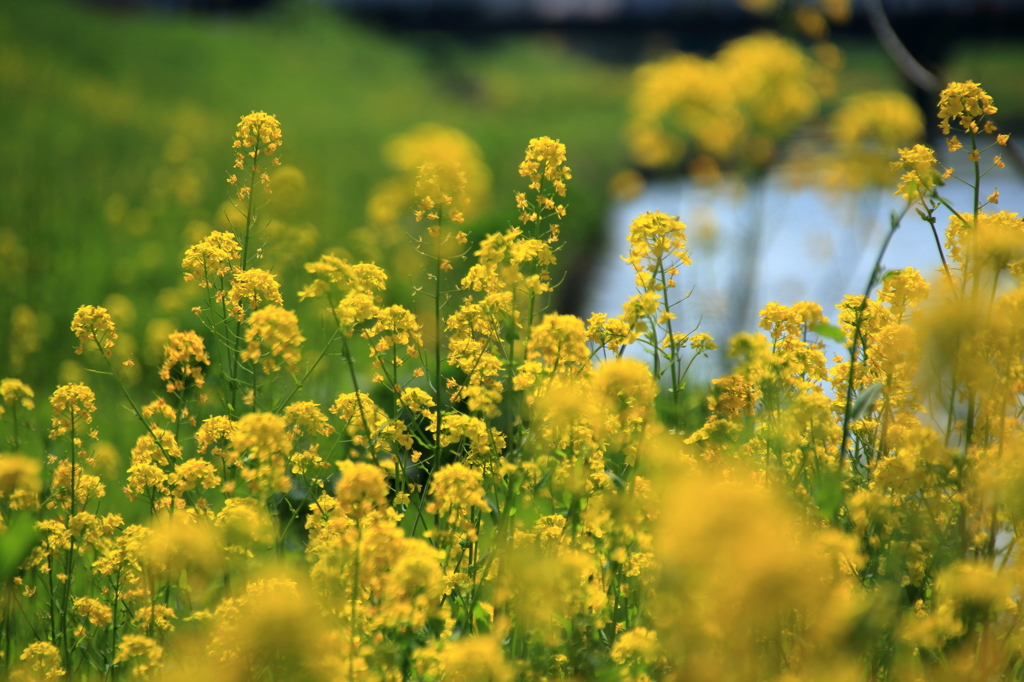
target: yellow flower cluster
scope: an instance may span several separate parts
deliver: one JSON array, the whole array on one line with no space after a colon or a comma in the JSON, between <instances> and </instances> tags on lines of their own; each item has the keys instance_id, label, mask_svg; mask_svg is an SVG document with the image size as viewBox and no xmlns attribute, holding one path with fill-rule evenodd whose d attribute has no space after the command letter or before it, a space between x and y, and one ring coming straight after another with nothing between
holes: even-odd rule
<instances>
[{"instance_id":1,"label":"yellow flower cluster","mask_svg":"<svg viewBox=\"0 0 1024 682\"><path fill-rule=\"evenodd\" d=\"M86 305L79 308L76 312L71 325L71 329L80 342L75 353L82 354L87 343L93 342L103 355L109 358L117 336L116 329L109 313L104 307Z\"/></svg>"},{"instance_id":2,"label":"yellow flower cluster","mask_svg":"<svg viewBox=\"0 0 1024 682\"><path fill-rule=\"evenodd\" d=\"M34 395L34 391L26 384L20 380L12 378L0 379L0 416L1 418L8 408L12 408L15 412L13 418L17 421L16 411L19 406L24 409L30 411L35 408Z\"/></svg>"},{"instance_id":3,"label":"yellow flower cluster","mask_svg":"<svg viewBox=\"0 0 1024 682\"><path fill-rule=\"evenodd\" d=\"M292 450L293 440L286 427L287 423L283 417L270 413L253 412L243 416L236 424L230 438L233 459L241 464L243 478L253 491L265 492L269 490L280 492L288 492L292 487L287 474L286 459Z\"/></svg>"},{"instance_id":4,"label":"yellow flower cluster","mask_svg":"<svg viewBox=\"0 0 1024 682\"><path fill-rule=\"evenodd\" d=\"M261 165L262 159L273 155L282 144L282 134L280 125L275 116L255 111L250 114L243 116L237 126L233 148L237 150L234 168L244 171L249 170L250 176L247 184L244 180L238 189L237 196L239 201L252 200L253 183L258 178L265 191L270 192L270 177L265 166ZM227 180L233 186L238 180L236 175L231 175ZM280 158L271 159L272 165L280 165Z\"/></svg>"},{"instance_id":5,"label":"yellow flower cluster","mask_svg":"<svg viewBox=\"0 0 1024 682\"><path fill-rule=\"evenodd\" d=\"M671 217L659 212L649 212L635 218L630 225L628 239L630 247L629 255L622 258L637 271L637 287L643 289L661 290L662 284L651 280L664 269L664 274L670 278L679 273L676 264L691 265L690 256L686 249L685 226L678 218ZM675 286L673 282L664 286ZM665 266L666 261L671 265Z\"/></svg>"},{"instance_id":6,"label":"yellow flower cluster","mask_svg":"<svg viewBox=\"0 0 1024 682\"><path fill-rule=\"evenodd\" d=\"M247 318L244 338L247 346L241 353L242 360L262 364L264 373L270 374L279 370L282 366L292 373L296 373L301 357L301 346L305 339L300 332L297 315L277 305L269 305L254 312Z\"/></svg>"},{"instance_id":7,"label":"yellow flower cluster","mask_svg":"<svg viewBox=\"0 0 1024 682\"><path fill-rule=\"evenodd\" d=\"M955 121L963 131L970 133L980 132L979 121L985 117L994 115L997 111L992 98L977 84L969 80L963 83L957 82L950 83L941 93L938 108L938 115L943 134L949 136L951 129L950 120ZM996 130L990 119L985 121L984 131L990 133Z\"/></svg>"},{"instance_id":8,"label":"yellow flower cluster","mask_svg":"<svg viewBox=\"0 0 1024 682\"><path fill-rule=\"evenodd\" d=\"M232 277L232 283L227 295L227 300L231 308L231 312L239 322L244 319L246 314L246 307L250 310L256 310L261 304L265 302L279 306L283 305L283 300L279 292L280 288L276 278L272 273L258 268L251 268L237 273ZM244 305L247 301L248 306Z\"/></svg>"},{"instance_id":9,"label":"yellow flower cluster","mask_svg":"<svg viewBox=\"0 0 1024 682\"><path fill-rule=\"evenodd\" d=\"M485 205L490 194L491 172L482 158L482 152L476 143L460 130L427 122L389 140L383 150L385 161L397 174L375 187L367 203L367 217L375 231L386 231L385 239L397 241L399 236L390 234L414 197L416 177L420 168L428 163L439 163L442 167L457 168L465 175L466 210Z\"/></svg>"},{"instance_id":10,"label":"yellow flower cluster","mask_svg":"<svg viewBox=\"0 0 1024 682\"><path fill-rule=\"evenodd\" d=\"M805 55L795 43L770 33L757 33L728 42L712 59L706 59L693 54L676 53L642 65L634 72L634 87L630 99L631 117L627 127L627 139L633 159L642 166L654 168L675 166L689 156L705 173L723 163L735 163L742 167L764 167L775 156L777 143L818 112L821 93L828 90L827 73Z\"/></svg>"},{"instance_id":11,"label":"yellow flower cluster","mask_svg":"<svg viewBox=\"0 0 1024 682\"><path fill-rule=\"evenodd\" d=\"M15 681L120 675L142 679L424 681L604 679L629 681L1000 679L1013 676L1024 651L1017 629L1024 598L1017 531L1024 516L1024 287L1024 220L1010 212L951 211L939 285L912 268L874 274L864 294L845 297L833 326L818 303L765 304L758 329L730 339L732 366L703 393L686 382L691 362L716 346L700 329L676 330L675 276L691 259L682 220L655 212L636 217L627 242L638 291L618 317L595 314L587 321L550 310L557 227L569 173L564 145L541 137L530 142L521 170L529 190L516 196L517 210L539 218L480 240L460 287L440 286L447 252L438 251L433 321L391 301L383 268L327 255L309 264L301 298L322 301L323 347L299 372L305 311L287 311L274 276L244 264L251 234L216 233L189 249L183 268L202 284L200 318L209 333L161 331L168 341L152 367L171 394L140 405L112 365L110 374L138 425L126 472L116 471L116 445L86 442L98 406L93 390L77 382L56 388L45 461L33 432L18 442L35 393L19 379L0 380L0 405L12 412L14 452L0 454L0 641L5 674ZM796 75L802 58L759 66L748 52L759 38L725 47L713 66L750 81L730 84L722 102L745 102L737 144L778 138L812 106ZM902 150L900 190L933 228L941 190L933 150L919 146ZM423 210L440 248L444 207L452 219L459 200L424 160ZM107 352L116 333L108 310L83 306L72 327L81 342ZM836 139L893 142L874 112L844 112ZM255 117L239 137L240 145L273 151L276 121ZM849 104L893 113L910 134L912 117L898 99L878 94ZM827 338L845 343L846 355L825 357ZM126 503L105 498L112 481L124 486ZM967 98L962 112L984 129ZM774 87L782 103L763 103ZM682 68L708 69L709 59Z\"/></svg>"},{"instance_id":12,"label":"yellow flower cluster","mask_svg":"<svg viewBox=\"0 0 1024 682\"><path fill-rule=\"evenodd\" d=\"M435 161L424 163L418 170L414 192L417 199L417 207L414 214L417 223L426 218L429 222L438 223L442 218L442 210L447 207L446 217L454 223L464 223L464 210L469 201L466 191L465 173L456 162L440 163Z\"/></svg>"},{"instance_id":13,"label":"yellow flower cluster","mask_svg":"<svg viewBox=\"0 0 1024 682\"><path fill-rule=\"evenodd\" d=\"M899 149L900 160L892 164L893 169L905 171L901 178L895 194L901 195L909 201L922 201L936 185L938 180L938 174L936 170L937 161L933 150L924 145L918 144L911 148Z\"/></svg>"},{"instance_id":14,"label":"yellow flower cluster","mask_svg":"<svg viewBox=\"0 0 1024 682\"><path fill-rule=\"evenodd\" d=\"M169 337L164 349L164 358L160 370L159 376L166 384L166 388L169 393L182 392L185 388L185 381L191 379L197 388L202 388L205 382L203 375L203 365L210 365L210 360L205 347L205 342L193 330L184 332L173 332Z\"/></svg>"},{"instance_id":15,"label":"yellow flower cluster","mask_svg":"<svg viewBox=\"0 0 1024 682\"><path fill-rule=\"evenodd\" d=\"M837 153L833 156L811 159L807 170L821 178L828 187L835 189L854 189L867 186L889 186L892 181L892 171L889 164L893 149L913 143L924 135L925 129L924 117L916 103L905 93L897 91L874 91L854 94L846 97L828 121L830 137L834 140Z\"/></svg>"},{"instance_id":16,"label":"yellow flower cluster","mask_svg":"<svg viewBox=\"0 0 1024 682\"><path fill-rule=\"evenodd\" d=\"M323 297L327 299L331 311L339 328L345 329L346 335L351 335L354 326L372 319L380 299L378 293L386 289L387 273L377 265L366 263L350 264L345 260L332 255L323 255L317 262L305 264L306 271L315 276L315 280L299 292L299 299Z\"/></svg>"},{"instance_id":17,"label":"yellow flower cluster","mask_svg":"<svg viewBox=\"0 0 1024 682\"><path fill-rule=\"evenodd\" d=\"M237 267L234 263L240 256L241 248L233 234L225 232L214 231L198 243L188 248L181 265L185 271L184 280L189 281L198 278L199 287L223 289L222 282L218 282L213 278L223 278Z\"/></svg>"},{"instance_id":18,"label":"yellow flower cluster","mask_svg":"<svg viewBox=\"0 0 1024 682\"><path fill-rule=\"evenodd\" d=\"M94 391L84 384L74 383L60 386L55 390L50 400L53 411L50 438L55 439L74 430L78 431L78 438L83 434L82 429L92 421L93 414L96 410Z\"/></svg>"}]
</instances>

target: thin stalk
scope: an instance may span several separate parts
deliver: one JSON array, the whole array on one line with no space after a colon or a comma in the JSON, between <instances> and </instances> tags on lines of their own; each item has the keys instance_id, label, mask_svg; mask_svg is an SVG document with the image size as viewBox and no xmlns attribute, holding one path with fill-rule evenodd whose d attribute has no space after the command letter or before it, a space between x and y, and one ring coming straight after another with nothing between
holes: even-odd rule
<instances>
[{"instance_id":1,"label":"thin stalk","mask_svg":"<svg viewBox=\"0 0 1024 682\"><path fill-rule=\"evenodd\" d=\"M347 337L343 337L343 351L349 370L358 409L362 423L367 435L368 446L375 463L377 460L375 444L363 406L358 386L358 380L355 371L354 364L348 343Z\"/></svg>"},{"instance_id":2,"label":"thin stalk","mask_svg":"<svg viewBox=\"0 0 1024 682\"><path fill-rule=\"evenodd\" d=\"M13 433L13 450L17 452L20 446L18 417L17 412L18 402L16 399L12 405Z\"/></svg>"},{"instance_id":3,"label":"thin stalk","mask_svg":"<svg viewBox=\"0 0 1024 682\"><path fill-rule=\"evenodd\" d=\"M443 448L441 442L442 435L441 422L441 416L443 400L442 350L443 340L443 332L441 312L442 300L441 280L442 272L442 237L441 226L443 213L439 206L436 227L435 245L434 298L434 319L435 325L434 356L435 374L434 378L435 398L435 421L434 450L428 474L428 480L435 471L441 458ZM414 536L422 517L422 509L426 495L427 484L420 491L417 512L410 535Z\"/></svg>"},{"instance_id":4,"label":"thin stalk","mask_svg":"<svg viewBox=\"0 0 1024 682\"><path fill-rule=\"evenodd\" d=\"M120 598L120 577L122 568L119 563L114 584L114 597L112 611L110 653L110 660L108 670L112 679L116 679L117 671L114 662L116 655L118 606Z\"/></svg>"},{"instance_id":5,"label":"thin stalk","mask_svg":"<svg viewBox=\"0 0 1024 682\"><path fill-rule=\"evenodd\" d=\"M936 226L936 221L934 217L934 207L926 207L926 215L925 220L929 225L934 238L938 253L940 257L943 270L951 286L954 280L949 269L941 242Z\"/></svg>"},{"instance_id":6,"label":"thin stalk","mask_svg":"<svg viewBox=\"0 0 1024 682\"><path fill-rule=\"evenodd\" d=\"M54 583L53 556L51 555L47 557L49 597L50 625L51 634L50 635L51 644L56 646L57 638L57 623L56 614L54 609L56 596L55 595ZM53 548L48 545L47 548L51 553Z\"/></svg>"},{"instance_id":7,"label":"thin stalk","mask_svg":"<svg viewBox=\"0 0 1024 682\"><path fill-rule=\"evenodd\" d=\"M75 542L73 532L70 538L65 570L66 576L62 610L62 648L65 668L69 673L72 669L71 662L71 650L69 642L69 618L71 591L73 582ZM75 515L75 500L76 496L75 483L76 454L77 448L75 438L75 418L72 412L70 431L71 447L70 466L70 493L68 527L71 528L73 519Z\"/></svg>"},{"instance_id":8,"label":"thin stalk","mask_svg":"<svg viewBox=\"0 0 1024 682\"><path fill-rule=\"evenodd\" d=\"M152 427L143 416L142 412L137 405L124 385L120 377L115 370L109 358L103 355L109 370L131 407L133 412L143 424L152 438L156 446L169 461L173 458L165 449L162 442L155 434ZM98 348L100 342L96 341Z\"/></svg>"},{"instance_id":9,"label":"thin stalk","mask_svg":"<svg viewBox=\"0 0 1024 682\"><path fill-rule=\"evenodd\" d=\"M357 533L357 541L354 556L354 567L350 608L350 627L348 673L349 671L349 682L354 682L354 660L356 652L356 618L357 600L359 584L360 562L360 555L362 532L361 520L356 523Z\"/></svg>"},{"instance_id":10,"label":"thin stalk","mask_svg":"<svg viewBox=\"0 0 1024 682\"><path fill-rule=\"evenodd\" d=\"M673 422L678 422L678 399L679 383L677 366L679 363L679 355L672 327L671 318L671 306L669 302L667 280L665 270L664 262L660 262L659 272L662 285L663 300L666 314L666 324L670 347L670 364L672 384L672 393L674 412L673 415ZM654 353L658 353L657 347Z\"/></svg>"},{"instance_id":11,"label":"thin stalk","mask_svg":"<svg viewBox=\"0 0 1024 682\"><path fill-rule=\"evenodd\" d=\"M442 239L441 225L443 212L439 207L438 214L436 240L435 287L435 304L434 308L435 326L435 417L436 423L434 457L431 466L432 471L436 467L441 455L441 415L443 396L441 357L442 357L443 331L441 313Z\"/></svg>"},{"instance_id":12,"label":"thin stalk","mask_svg":"<svg viewBox=\"0 0 1024 682\"><path fill-rule=\"evenodd\" d=\"M259 157L259 140L257 136L253 149L252 163L250 169L249 193L242 249L241 269L244 273L248 268L248 263L251 229L255 222L255 204L257 169L257 161ZM239 385L238 376L240 369L239 365L240 357L239 343L241 338L241 331L242 321L237 319L233 347L233 355L232 370L230 375L231 381L231 399L229 407L233 417L237 410L237 392Z\"/></svg>"},{"instance_id":13,"label":"thin stalk","mask_svg":"<svg viewBox=\"0 0 1024 682\"><path fill-rule=\"evenodd\" d=\"M885 254L897 229L910 207L909 202L900 215L892 215L890 229L879 252L872 270L860 304L857 311L853 337L850 347L850 363L842 429L842 435L839 456L839 468L842 469L850 433L850 423L852 414L857 348L862 344L862 330L863 314L866 309L871 292L875 284Z\"/></svg>"},{"instance_id":14,"label":"thin stalk","mask_svg":"<svg viewBox=\"0 0 1024 682\"><path fill-rule=\"evenodd\" d=\"M4 624L5 633L4 654L4 664L5 674L10 674L12 647L12 622L11 618L14 595L14 591L11 585L5 585L5 605Z\"/></svg>"}]
</instances>

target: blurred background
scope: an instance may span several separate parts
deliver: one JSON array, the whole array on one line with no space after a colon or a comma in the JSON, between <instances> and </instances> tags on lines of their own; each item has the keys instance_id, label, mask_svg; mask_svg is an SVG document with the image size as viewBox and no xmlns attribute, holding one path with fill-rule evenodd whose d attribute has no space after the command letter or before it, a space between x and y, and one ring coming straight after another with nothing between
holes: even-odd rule
<instances>
[{"instance_id":1,"label":"blurred background","mask_svg":"<svg viewBox=\"0 0 1024 682\"><path fill-rule=\"evenodd\" d=\"M559 260L565 279L554 305L565 313L618 312L633 288L632 273L619 259L630 219L644 210L663 210L687 222L694 263L680 278L680 292L694 291L679 311L685 327L700 326L720 340L754 324L764 301L819 300L828 310L845 293L862 291L893 207L895 148L919 142L940 145L934 109L938 91L947 80L978 80L995 99L1000 132L1024 132L1024 2L1017 0L446 0L39 0L0 4L0 376L21 377L44 399L58 382L89 379L89 359L76 356L68 322L80 304L106 305L120 326L119 354L138 360L129 377L147 400L161 389L155 373L168 332L199 326L191 311L198 292L180 278L183 249L233 219L229 188L234 125L249 110L266 110L283 122L284 146L260 232L266 265L282 278L286 307L296 308L303 263L326 251L385 265L392 274L390 301L414 306L420 266L407 236L414 169L435 154L455 156L466 169L474 208L466 224L472 240L516 223L514 192L525 187L516 170L529 138L547 135L565 142L572 173ZM923 224L905 226L885 262L891 269L913 265L930 277L938 261L933 239ZM999 208L1022 210L1020 151L1000 149L1007 167L984 178L1002 190ZM116 441L137 426L114 425L103 435ZM720 353L702 370L708 375L728 363ZM310 348L323 341L309 315Z\"/></svg>"}]
</instances>

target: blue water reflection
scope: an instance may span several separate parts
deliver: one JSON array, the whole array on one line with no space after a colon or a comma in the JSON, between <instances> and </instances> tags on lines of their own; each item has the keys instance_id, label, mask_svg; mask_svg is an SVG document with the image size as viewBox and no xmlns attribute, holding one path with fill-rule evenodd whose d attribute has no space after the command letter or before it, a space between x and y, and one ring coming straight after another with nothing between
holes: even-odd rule
<instances>
[{"instance_id":1,"label":"blue water reflection","mask_svg":"<svg viewBox=\"0 0 1024 682\"><path fill-rule=\"evenodd\" d=\"M681 218L686 224L693 265L684 267L678 278L678 298L692 289L692 296L675 309L680 321L674 328L688 330L699 323L701 330L712 334L723 348L734 331L756 329L759 311L770 301L788 304L804 300L817 300L834 323L836 305L846 293L862 293L889 227L891 214L904 208L904 200L888 191L873 190L852 194L836 194L813 188L795 188L778 175L768 177L760 186L750 187L726 183L708 189L685 179L652 181L636 199L616 203L610 211L608 248L599 260L587 310L619 315L623 302L635 292L632 268L619 258L625 249L630 220L641 212L658 210ZM941 265L934 238L928 225L911 211L894 236L883 262L885 269L917 268L928 280L936 281ZM1008 169L990 172L982 181L982 198L1000 188L1000 205L986 208L1024 213L1024 181ZM695 363L691 378L705 380L723 371L729 364L722 349ZM971 211L972 188L952 180L941 192L956 207ZM942 208L937 214L940 231L946 226L950 212ZM829 344L833 350L841 351L839 344Z\"/></svg>"}]
</instances>

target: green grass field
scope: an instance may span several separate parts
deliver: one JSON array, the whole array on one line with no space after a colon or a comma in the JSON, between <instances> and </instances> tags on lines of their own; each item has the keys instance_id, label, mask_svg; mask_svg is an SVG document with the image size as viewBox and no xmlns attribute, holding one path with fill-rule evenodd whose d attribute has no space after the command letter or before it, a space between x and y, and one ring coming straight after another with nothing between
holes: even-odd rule
<instances>
[{"instance_id":1,"label":"green grass field","mask_svg":"<svg viewBox=\"0 0 1024 682\"><path fill-rule=\"evenodd\" d=\"M170 328L197 326L180 289L180 256L204 225L217 226L230 193L224 179L232 166L231 134L240 114L261 109L276 114L284 126L283 160L302 171L309 189L288 216L294 223L313 226L315 238L296 252L291 267L283 272L286 306L292 307L301 263L326 249L341 247L356 257L373 257L349 236L365 224L365 204L372 187L390 175L380 152L385 141L425 121L461 128L478 143L494 177L490 202L467 229L475 236L505 228L515 216L512 194L522 183L515 170L528 139L545 134L565 141L573 170L561 263L580 273L600 241L608 201L608 179L629 164L622 138L631 66L599 62L571 51L555 34L516 34L471 47L440 34L393 35L308 4L287 4L247 18L108 12L68 2L5 3L0 10L0 151L0 376L18 376L36 388L41 419L47 411L45 398L58 381L82 378L68 324L78 306L90 302L121 310L122 347L137 351L145 393L158 389L152 370L160 352L153 340ZM879 51L864 42L845 44L847 63L839 92L897 86L900 80ZM950 72L996 74L992 89L1011 117L1024 109L1024 99L1003 76L1009 50L959 49ZM104 437L120 442L120 426L111 426Z\"/></svg>"}]
</instances>

